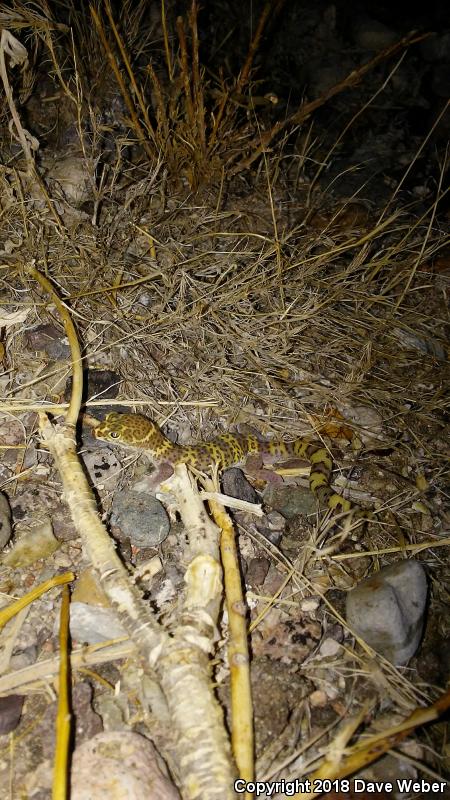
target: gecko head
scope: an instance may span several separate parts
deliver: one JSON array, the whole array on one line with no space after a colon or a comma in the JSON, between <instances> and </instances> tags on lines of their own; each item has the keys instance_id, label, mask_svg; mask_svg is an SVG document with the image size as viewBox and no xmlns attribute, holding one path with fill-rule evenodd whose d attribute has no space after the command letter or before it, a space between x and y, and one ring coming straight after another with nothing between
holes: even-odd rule
<instances>
[{"instance_id":1,"label":"gecko head","mask_svg":"<svg viewBox=\"0 0 450 800\"><path fill-rule=\"evenodd\" d=\"M146 448L153 437L157 433L158 429L154 422L139 414L132 414L112 412L108 414L102 422L95 428L93 432L96 439L125 446Z\"/></svg>"}]
</instances>

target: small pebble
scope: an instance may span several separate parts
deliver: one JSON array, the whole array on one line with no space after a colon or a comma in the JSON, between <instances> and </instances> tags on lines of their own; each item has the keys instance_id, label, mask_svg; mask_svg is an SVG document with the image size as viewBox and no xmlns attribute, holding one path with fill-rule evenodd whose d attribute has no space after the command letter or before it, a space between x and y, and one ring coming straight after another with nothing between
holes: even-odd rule
<instances>
[{"instance_id":1,"label":"small pebble","mask_svg":"<svg viewBox=\"0 0 450 800\"><path fill-rule=\"evenodd\" d=\"M225 470L222 476L222 485L223 493L229 496L243 500L252 503L259 503L260 499L257 493L245 476L241 469L235 467Z\"/></svg>"},{"instance_id":2,"label":"small pebble","mask_svg":"<svg viewBox=\"0 0 450 800\"><path fill-rule=\"evenodd\" d=\"M11 672L22 669L36 662L39 651L37 645L32 644L23 650L16 652L11 656L9 664Z\"/></svg>"},{"instance_id":3,"label":"small pebble","mask_svg":"<svg viewBox=\"0 0 450 800\"><path fill-rule=\"evenodd\" d=\"M134 547L155 547L161 544L167 537L170 531L170 520L162 504L152 494L130 490L116 493L113 503L111 517L111 524L114 528L113 532L116 538L122 542L128 539Z\"/></svg>"},{"instance_id":4,"label":"small pebble","mask_svg":"<svg viewBox=\"0 0 450 800\"><path fill-rule=\"evenodd\" d=\"M255 521L255 526L258 531L275 546L279 545L286 527L286 520L280 512L276 511L271 511L260 519Z\"/></svg>"},{"instance_id":5,"label":"small pebble","mask_svg":"<svg viewBox=\"0 0 450 800\"><path fill-rule=\"evenodd\" d=\"M311 597L310 598L306 598L300 601L300 608L303 613L307 613L311 614L312 612L316 611L320 604L319 598Z\"/></svg>"},{"instance_id":6,"label":"small pebble","mask_svg":"<svg viewBox=\"0 0 450 800\"><path fill-rule=\"evenodd\" d=\"M4 548L10 539L12 530L11 523L11 511L7 496L0 492L0 549Z\"/></svg>"},{"instance_id":7,"label":"small pebble","mask_svg":"<svg viewBox=\"0 0 450 800\"><path fill-rule=\"evenodd\" d=\"M323 640L321 644L316 658L324 658L335 657L341 650L341 645L334 639L328 637Z\"/></svg>"},{"instance_id":8,"label":"small pebble","mask_svg":"<svg viewBox=\"0 0 450 800\"><path fill-rule=\"evenodd\" d=\"M309 701L312 707L324 707L328 702L328 698L326 693L322 690L314 690L309 696Z\"/></svg>"},{"instance_id":9,"label":"small pebble","mask_svg":"<svg viewBox=\"0 0 450 800\"><path fill-rule=\"evenodd\" d=\"M250 560L246 574L246 583L248 587L257 587L262 585L268 573L270 567L270 563L268 559L264 557L257 557Z\"/></svg>"},{"instance_id":10,"label":"small pebble","mask_svg":"<svg viewBox=\"0 0 450 800\"><path fill-rule=\"evenodd\" d=\"M381 570L362 582L347 594L346 617L350 627L374 649L394 664L403 665L413 656L419 645L422 634L427 597L427 582L424 569L419 562L411 560L403 560Z\"/></svg>"},{"instance_id":11,"label":"small pebble","mask_svg":"<svg viewBox=\"0 0 450 800\"><path fill-rule=\"evenodd\" d=\"M24 696L13 694L0 698L0 735L7 734L15 730L19 723L21 718Z\"/></svg>"}]
</instances>

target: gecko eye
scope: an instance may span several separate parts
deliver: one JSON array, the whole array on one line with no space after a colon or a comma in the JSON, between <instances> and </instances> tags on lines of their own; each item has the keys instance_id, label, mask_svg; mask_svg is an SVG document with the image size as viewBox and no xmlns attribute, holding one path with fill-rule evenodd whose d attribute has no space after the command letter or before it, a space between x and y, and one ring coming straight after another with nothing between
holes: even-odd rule
<instances>
[{"instance_id":1,"label":"gecko eye","mask_svg":"<svg viewBox=\"0 0 450 800\"><path fill-rule=\"evenodd\" d=\"M109 438L115 439L119 438L120 435L119 432L115 431L110 431L109 436L111 437Z\"/></svg>"}]
</instances>

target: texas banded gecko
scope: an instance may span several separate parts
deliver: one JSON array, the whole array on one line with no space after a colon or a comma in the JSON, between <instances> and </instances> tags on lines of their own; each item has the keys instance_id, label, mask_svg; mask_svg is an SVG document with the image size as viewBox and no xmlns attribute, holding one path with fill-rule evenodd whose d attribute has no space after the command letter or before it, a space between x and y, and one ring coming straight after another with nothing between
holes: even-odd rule
<instances>
[{"instance_id":1,"label":"texas banded gecko","mask_svg":"<svg viewBox=\"0 0 450 800\"><path fill-rule=\"evenodd\" d=\"M112 412L93 430L96 439L121 445L130 448L145 451L154 463L168 463L174 466L179 463L185 463L203 471L208 471L213 464L217 464L219 471L244 462L247 455L258 454L264 459L272 461L295 457L307 459L311 465L309 480L309 487L320 503L334 510L346 512L355 507L352 503L333 490L329 484L332 471L332 459L327 449L321 441L298 437L294 442L274 441L262 442L253 435L224 433L209 441L187 446L175 444L166 437L155 422L139 414L133 414Z\"/></svg>"}]
</instances>

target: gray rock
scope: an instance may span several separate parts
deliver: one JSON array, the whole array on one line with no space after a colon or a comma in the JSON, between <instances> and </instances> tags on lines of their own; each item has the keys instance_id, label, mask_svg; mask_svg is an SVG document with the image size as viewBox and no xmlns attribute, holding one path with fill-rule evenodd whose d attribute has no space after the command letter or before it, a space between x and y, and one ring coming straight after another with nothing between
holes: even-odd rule
<instances>
[{"instance_id":1,"label":"gray rock","mask_svg":"<svg viewBox=\"0 0 450 800\"><path fill-rule=\"evenodd\" d=\"M273 544L277 546L280 544L283 535L286 528L287 521L279 511L271 511L255 521L255 528L266 538Z\"/></svg>"},{"instance_id":2,"label":"gray rock","mask_svg":"<svg viewBox=\"0 0 450 800\"><path fill-rule=\"evenodd\" d=\"M112 639L123 637L127 635L126 631L117 620L117 616L112 609L91 605L77 601L73 601L70 607L70 629L71 637L79 642L90 644L95 644Z\"/></svg>"},{"instance_id":3,"label":"gray rock","mask_svg":"<svg viewBox=\"0 0 450 800\"><path fill-rule=\"evenodd\" d=\"M270 568L270 561L264 557L255 557L250 560L245 576L246 578L246 584L250 587L257 587L262 586Z\"/></svg>"},{"instance_id":4,"label":"gray rock","mask_svg":"<svg viewBox=\"0 0 450 800\"><path fill-rule=\"evenodd\" d=\"M445 361L447 357L443 343L430 337L425 338L414 334L408 331L404 331L398 328L394 328L392 333L399 342L403 349L417 350L425 355L430 355L439 359ZM450 93L450 82L447 89Z\"/></svg>"},{"instance_id":5,"label":"gray rock","mask_svg":"<svg viewBox=\"0 0 450 800\"><path fill-rule=\"evenodd\" d=\"M0 734L2 735L10 733L16 729L20 721L22 713L22 708L24 700L24 696L13 694L0 698Z\"/></svg>"},{"instance_id":6,"label":"gray rock","mask_svg":"<svg viewBox=\"0 0 450 800\"><path fill-rule=\"evenodd\" d=\"M10 539L12 531L11 522L11 511L8 499L4 494L0 493L0 549L4 548Z\"/></svg>"},{"instance_id":7,"label":"gray rock","mask_svg":"<svg viewBox=\"0 0 450 800\"><path fill-rule=\"evenodd\" d=\"M367 16L361 16L354 21L353 28L353 37L356 45L364 50L378 51L391 45L397 40L398 36L395 31L377 20L371 18Z\"/></svg>"},{"instance_id":8,"label":"gray rock","mask_svg":"<svg viewBox=\"0 0 450 800\"><path fill-rule=\"evenodd\" d=\"M307 516L315 513L317 509L317 502L315 497L309 489L290 485L286 485L268 484L263 494L263 498L266 505L272 509L279 512L285 519L290 520L300 515Z\"/></svg>"},{"instance_id":9,"label":"gray rock","mask_svg":"<svg viewBox=\"0 0 450 800\"><path fill-rule=\"evenodd\" d=\"M156 750L150 741L140 734L123 730L97 734L76 748L73 754L71 778L71 797L75 800L102 800L107 797L112 799L125 798L129 800L141 800L146 797L155 800L180 800L180 796L175 787L162 771L164 767Z\"/></svg>"},{"instance_id":10,"label":"gray rock","mask_svg":"<svg viewBox=\"0 0 450 800\"><path fill-rule=\"evenodd\" d=\"M246 478L241 469L235 467L225 470L222 476L222 485L223 491L226 495L253 503L259 503L260 499L256 491Z\"/></svg>"},{"instance_id":11,"label":"gray rock","mask_svg":"<svg viewBox=\"0 0 450 800\"><path fill-rule=\"evenodd\" d=\"M349 624L368 644L394 664L399 665L405 664L416 652L422 635L427 594L427 582L424 569L418 561L403 560L383 569L362 582L347 595L346 616Z\"/></svg>"},{"instance_id":12,"label":"gray rock","mask_svg":"<svg viewBox=\"0 0 450 800\"><path fill-rule=\"evenodd\" d=\"M28 330L26 334L26 341L29 348L35 351L44 351L51 359L67 359L70 355L70 348L67 340L59 329L50 323L45 323Z\"/></svg>"},{"instance_id":13,"label":"gray rock","mask_svg":"<svg viewBox=\"0 0 450 800\"><path fill-rule=\"evenodd\" d=\"M149 493L128 490L116 493L113 503L111 517L111 524L114 528L113 533L122 542L128 539L135 547L156 547L164 541L170 532L170 521L162 503Z\"/></svg>"},{"instance_id":14,"label":"gray rock","mask_svg":"<svg viewBox=\"0 0 450 800\"><path fill-rule=\"evenodd\" d=\"M114 489L118 482L120 474L120 463L117 456L117 453L108 447L103 447L92 450L84 450L80 455L83 464L93 484L96 488L100 488L104 486L110 491Z\"/></svg>"}]
</instances>

